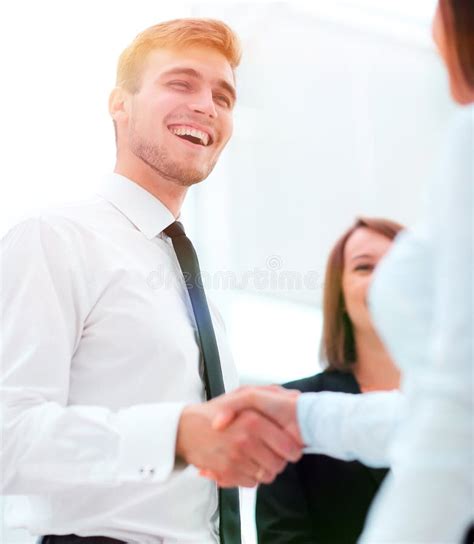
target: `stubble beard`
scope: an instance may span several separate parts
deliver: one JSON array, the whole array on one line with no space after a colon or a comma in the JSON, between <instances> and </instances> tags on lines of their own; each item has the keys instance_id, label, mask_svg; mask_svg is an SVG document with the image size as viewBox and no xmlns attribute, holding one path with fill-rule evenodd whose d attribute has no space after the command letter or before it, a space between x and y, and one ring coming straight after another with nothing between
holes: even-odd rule
<instances>
[{"instance_id":1,"label":"stubble beard","mask_svg":"<svg viewBox=\"0 0 474 544\"><path fill-rule=\"evenodd\" d=\"M179 185L184 187L188 187L200 182L207 178L214 168L217 159L209 165L200 169L191 167L172 160L169 153L164 145L152 145L142 140L132 128L130 143L132 152L141 160L162 177Z\"/></svg>"}]
</instances>

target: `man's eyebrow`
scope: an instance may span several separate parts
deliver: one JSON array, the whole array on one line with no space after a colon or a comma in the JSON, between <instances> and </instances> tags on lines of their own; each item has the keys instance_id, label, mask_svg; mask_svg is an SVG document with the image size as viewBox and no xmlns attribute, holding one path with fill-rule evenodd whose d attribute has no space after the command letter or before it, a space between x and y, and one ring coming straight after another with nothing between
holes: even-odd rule
<instances>
[{"instance_id":1,"label":"man's eyebrow","mask_svg":"<svg viewBox=\"0 0 474 544\"><path fill-rule=\"evenodd\" d=\"M161 74L161 77L166 77L172 75L178 75L182 74L187 75L196 79L202 80L203 78L202 74L192 68L182 67L176 67L178 68L173 68ZM218 85L226 90L232 97L235 102L236 99L236 91L234 87L224 79L218 79L217 82Z\"/></svg>"}]
</instances>

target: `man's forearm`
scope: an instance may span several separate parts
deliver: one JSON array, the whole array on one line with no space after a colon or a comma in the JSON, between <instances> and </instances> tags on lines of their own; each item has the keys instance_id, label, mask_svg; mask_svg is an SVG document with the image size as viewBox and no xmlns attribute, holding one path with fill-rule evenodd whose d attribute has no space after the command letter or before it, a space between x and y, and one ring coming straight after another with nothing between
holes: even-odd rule
<instances>
[{"instance_id":1,"label":"man's forearm","mask_svg":"<svg viewBox=\"0 0 474 544\"><path fill-rule=\"evenodd\" d=\"M176 431L183 404L177 403L161 403L132 406L114 412L105 407L76 405L65 407L56 402L40 402L20 390L15 397L13 391L2 393L2 432L3 438L0 450L3 473L1 490L7 494L35 494L62 492L80 485L98 488L114 486L125 482L148 483L165 481L174 468Z\"/></svg>"}]
</instances>

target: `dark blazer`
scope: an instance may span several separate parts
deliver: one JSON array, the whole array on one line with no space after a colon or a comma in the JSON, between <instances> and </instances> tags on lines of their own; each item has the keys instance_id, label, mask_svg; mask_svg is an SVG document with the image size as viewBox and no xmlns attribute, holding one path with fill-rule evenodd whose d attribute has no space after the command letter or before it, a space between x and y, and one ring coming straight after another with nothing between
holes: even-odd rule
<instances>
[{"instance_id":1,"label":"dark blazer","mask_svg":"<svg viewBox=\"0 0 474 544\"><path fill-rule=\"evenodd\" d=\"M259 544L352 544L356 542L363 529L365 518L371 503L387 471L386 469L372 469L358 462L346 462L322 455L305 454L299 462L290 465L269 485L260 485L257 491L256 516L258 539ZM285 384L285 387L307 392L331 391L357 394L361 393L359 386L352 374L332 371L327 371L311 377Z\"/></svg>"}]
</instances>

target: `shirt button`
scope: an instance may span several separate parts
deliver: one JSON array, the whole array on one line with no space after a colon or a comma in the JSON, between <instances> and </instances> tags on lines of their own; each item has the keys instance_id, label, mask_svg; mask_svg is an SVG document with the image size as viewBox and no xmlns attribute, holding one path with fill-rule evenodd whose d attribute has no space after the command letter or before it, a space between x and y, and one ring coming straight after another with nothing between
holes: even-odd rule
<instances>
[{"instance_id":1,"label":"shirt button","mask_svg":"<svg viewBox=\"0 0 474 544\"><path fill-rule=\"evenodd\" d=\"M147 465L140 468L139 471L140 474L143 479L148 480L152 479L154 477L155 471L154 467L150 466L151 465Z\"/></svg>"}]
</instances>

